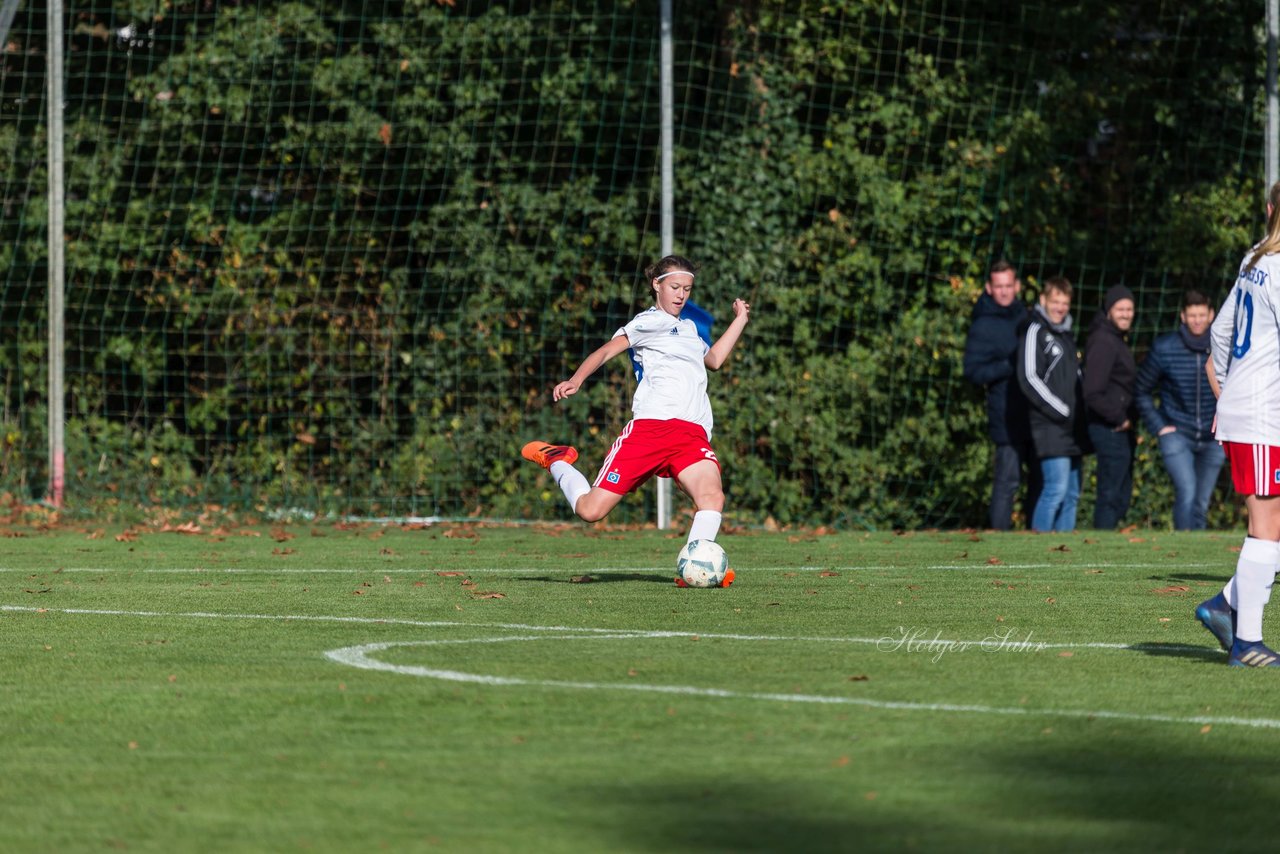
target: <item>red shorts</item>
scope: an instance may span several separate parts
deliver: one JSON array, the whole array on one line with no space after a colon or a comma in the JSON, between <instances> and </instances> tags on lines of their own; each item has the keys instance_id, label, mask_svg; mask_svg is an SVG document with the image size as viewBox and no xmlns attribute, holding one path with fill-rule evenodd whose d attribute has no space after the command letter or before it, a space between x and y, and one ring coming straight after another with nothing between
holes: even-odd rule
<instances>
[{"instance_id":1,"label":"red shorts","mask_svg":"<svg viewBox=\"0 0 1280 854\"><path fill-rule=\"evenodd\" d=\"M703 428L698 424L681 420L638 419L629 422L611 448L595 480L593 485L623 496L638 487L654 475L673 478L690 465L705 460L711 460L719 469L719 463Z\"/></svg>"},{"instance_id":2,"label":"red shorts","mask_svg":"<svg viewBox=\"0 0 1280 854\"><path fill-rule=\"evenodd\" d=\"M1280 495L1280 447L1229 442L1222 442L1230 467L1233 484L1236 492L1245 495L1271 496Z\"/></svg>"}]
</instances>

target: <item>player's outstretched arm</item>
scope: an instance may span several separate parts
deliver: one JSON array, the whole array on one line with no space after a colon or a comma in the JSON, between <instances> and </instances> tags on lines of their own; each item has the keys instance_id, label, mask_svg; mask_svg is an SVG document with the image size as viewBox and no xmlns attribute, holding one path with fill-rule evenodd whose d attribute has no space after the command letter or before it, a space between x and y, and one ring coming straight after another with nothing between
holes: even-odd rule
<instances>
[{"instance_id":1,"label":"player's outstretched arm","mask_svg":"<svg viewBox=\"0 0 1280 854\"><path fill-rule=\"evenodd\" d=\"M704 358L704 363L710 370L718 370L727 360L749 320L750 305L741 299L736 299L733 304L733 308L735 315L734 319L725 331L708 351Z\"/></svg>"},{"instance_id":2,"label":"player's outstretched arm","mask_svg":"<svg viewBox=\"0 0 1280 854\"><path fill-rule=\"evenodd\" d=\"M570 379L557 384L553 390L553 400L558 401L576 393L587 378L602 366L605 362L628 349L630 340L624 335L618 335L591 353L583 362Z\"/></svg>"}]
</instances>

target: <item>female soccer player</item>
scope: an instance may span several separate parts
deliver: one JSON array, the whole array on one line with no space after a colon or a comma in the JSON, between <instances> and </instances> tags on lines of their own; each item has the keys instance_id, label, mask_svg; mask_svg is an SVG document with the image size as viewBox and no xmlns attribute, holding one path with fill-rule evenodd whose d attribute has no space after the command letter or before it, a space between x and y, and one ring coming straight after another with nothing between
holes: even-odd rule
<instances>
[{"instance_id":1,"label":"female soccer player","mask_svg":"<svg viewBox=\"0 0 1280 854\"><path fill-rule=\"evenodd\" d=\"M645 270L657 303L634 317L612 339L589 355L569 379L554 386L553 400L560 401L578 392L583 383L608 360L631 349L640 379L632 403L633 416L611 448L593 484L573 466L579 454L574 447L535 441L525 444L521 456L549 469L574 512L587 523L604 518L626 495L655 475L670 477L693 499L696 510L687 539L715 539L721 523L724 500L719 462L709 442L714 422L707 392L707 368L718 370L727 360L748 322L750 305L740 298L733 302L734 320L711 347L701 338L693 320L681 317L693 287L696 266L686 258L671 254Z\"/></svg>"},{"instance_id":2,"label":"female soccer player","mask_svg":"<svg viewBox=\"0 0 1280 854\"><path fill-rule=\"evenodd\" d=\"M1229 652L1229 665L1280 667L1280 656L1262 643L1262 617L1280 561L1280 434L1280 181L1268 193L1266 236L1245 255L1231 291L1211 328L1212 372L1221 387L1217 408L1216 438L1223 443L1236 491L1244 495L1248 514L1248 535L1239 554L1235 575L1221 593L1196 607L1196 616Z\"/></svg>"}]
</instances>

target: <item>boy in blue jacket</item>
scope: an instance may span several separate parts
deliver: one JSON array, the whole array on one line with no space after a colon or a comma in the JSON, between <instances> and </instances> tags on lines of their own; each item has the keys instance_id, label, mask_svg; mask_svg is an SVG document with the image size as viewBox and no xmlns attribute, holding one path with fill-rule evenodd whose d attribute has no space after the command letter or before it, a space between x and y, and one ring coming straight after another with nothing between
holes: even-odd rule
<instances>
[{"instance_id":1,"label":"boy in blue jacket","mask_svg":"<svg viewBox=\"0 0 1280 854\"><path fill-rule=\"evenodd\" d=\"M1215 314L1208 297L1197 290L1189 290L1184 294L1178 330L1157 337L1139 370L1135 388L1135 404L1146 426L1157 437L1164 464L1174 484L1175 494L1173 521L1176 530L1201 530L1206 528L1207 509L1225 459L1224 450L1214 438L1212 427L1216 409L1216 400L1204 371L1210 348L1209 329Z\"/></svg>"}]
</instances>

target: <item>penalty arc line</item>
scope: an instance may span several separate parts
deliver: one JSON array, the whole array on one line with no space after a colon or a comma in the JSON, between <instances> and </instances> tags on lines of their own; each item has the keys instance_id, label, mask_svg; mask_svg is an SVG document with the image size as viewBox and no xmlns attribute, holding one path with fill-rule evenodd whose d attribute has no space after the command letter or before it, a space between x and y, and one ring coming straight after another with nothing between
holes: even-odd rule
<instances>
[{"instance_id":1,"label":"penalty arc line","mask_svg":"<svg viewBox=\"0 0 1280 854\"><path fill-rule=\"evenodd\" d=\"M887 710L957 712L997 715L1042 715L1058 717L1211 725L1232 725L1280 730L1280 719L1195 716L1187 717L1102 710L1069 710L880 700L814 695L732 691L727 689L621 683L600 683L553 680L529 680L389 664L369 657L367 653L398 646L549 639L551 635L539 635L526 638L496 638L375 643L325 652L331 660L351 666L476 684L528 686L585 690L622 690L781 702L860 706ZM375 625L404 625L428 628L491 628L543 632L576 632L563 639L602 638L606 639L685 638L802 642L885 643L886 638L797 637L592 628L556 627L501 623L482 623L305 615L232 614L212 612L165 612L104 609L58 609L0 604L0 612L39 613L60 613L70 615L329 622ZM1133 649L1133 644L1044 644L1044 648L1066 648Z\"/></svg>"},{"instance_id":2,"label":"penalty arc line","mask_svg":"<svg viewBox=\"0 0 1280 854\"><path fill-rule=\"evenodd\" d=\"M390 664L373 657L374 653L397 647L438 645L469 642L461 641L418 641L374 643L326 651L325 656L336 662L361 669L471 684L582 690L616 690L698 697L828 705L848 705L881 710L964 713L1007 716L1044 716L1091 720L1099 719L1151 723L1169 723L1205 726L1226 725L1280 730L1280 719L1201 716L1182 716L1102 710L1036 709L1021 707L1001 707L974 704L928 703L819 695L740 691L692 686L526 679L519 677L504 677L409 665ZM471 642L485 643L534 640L582 640L582 636L531 636L475 639ZM611 638L630 639L636 635L603 635L591 639Z\"/></svg>"}]
</instances>

